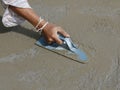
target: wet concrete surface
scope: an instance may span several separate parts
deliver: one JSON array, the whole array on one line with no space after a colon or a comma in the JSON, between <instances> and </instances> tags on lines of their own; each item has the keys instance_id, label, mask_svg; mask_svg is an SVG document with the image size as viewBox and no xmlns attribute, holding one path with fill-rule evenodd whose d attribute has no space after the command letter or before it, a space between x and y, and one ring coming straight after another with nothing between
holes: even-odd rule
<instances>
[{"instance_id":1,"label":"wet concrete surface","mask_svg":"<svg viewBox=\"0 0 120 90\"><path fill-rule=\"evenodd\" d=\"M89 56L89 62L86 64L82 64L63 57L54 53L39 47L34 44L40 35L30 30L34 27L27 22L26 22L20 26L15 27L11 28L5 28L2 24L2 22L0 22L0 90L120 90L120 44L120 1L118 0L73 0L50 0L52 1L46 0L29 0L31 5L36 12L47 20L63 27L71 36L74 42L76 43L86 51ZM0 16L1 14L0 20L1 20L3 12L2 7L0 7Z\"/></svg>"}]
</instances>

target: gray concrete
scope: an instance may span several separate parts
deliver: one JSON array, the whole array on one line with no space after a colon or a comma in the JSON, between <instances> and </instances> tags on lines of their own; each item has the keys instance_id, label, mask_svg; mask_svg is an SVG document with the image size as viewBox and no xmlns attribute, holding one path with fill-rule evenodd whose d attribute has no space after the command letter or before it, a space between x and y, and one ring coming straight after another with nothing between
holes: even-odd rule
<instances>
[{"instance_id":1,"label":"gray concrete","mask_svg":"<svg viewBox=\"0 0 120 90\"><path fill-rule=\"evenodd\" d=\"M89 62L86 64L82 64L65 58L61 56L46 50L39 47L34 44L39 37L37 33L29 30L33 27L27 22L26 22L20 26L11 28L5 28L0 21L0 90L120 90L120 44L120 1L118 0L50 0L29 0L31 5L37 13L43 17L50 22L56 23L58 25L62 26L71 36L74 42L80 45L80 47L84 49L87 53L89 57ZM3 12L0 6L0 20Z\"/></svg>"}]
</instances>

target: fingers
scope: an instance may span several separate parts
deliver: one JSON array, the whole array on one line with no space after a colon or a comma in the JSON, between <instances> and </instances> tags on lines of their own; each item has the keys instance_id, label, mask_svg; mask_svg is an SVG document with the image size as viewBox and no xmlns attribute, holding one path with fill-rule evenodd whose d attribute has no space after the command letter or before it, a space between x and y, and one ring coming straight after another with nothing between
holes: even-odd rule
<instances>
[{"instance_id":1,"label":"fingers","mask_svg":"<svg viewBox=\"0 0 120 90\"><path fill-rule=\"evenodd\" d=\"M47 38L47 43L50 44L54 42L55 41L51 38L49 38L48 40Z\"/></svg>"},{"instance_id":2,"label":"fingers","mask_svg":"<svg viewBox=\"0 0 120 90\"><path fill-rule=\"evenodd\" d=\"M70 35L61 28L60 28L58 32L64 36L66 37L70 37Z\"/></svg>"},{"instance_id":3,"label":"fingers","mask_svg":"<svg viewBox=\"0 0 120 90\"><path fill-rule=\"evenodd\" d=\"M46 39L48 44L53 44L51 43L55 42L59 44L62 44L63 43L62 40L59 39L57 35L54 36L54 37L47 39Z\"/></svg>"},{"instance_id":4,"label":"fingers","mask_svg":"<svg viewBox=\"0 0 120 90\"><path fill-rule=\"evenodd\" d=\"M55 30L57 31L54 31L54 34L50 36L52 37L49 39L48 38L48 43L51 44L53 42L57 42L55 43L61 44L64 42L60 39L59 38L57 33L59 33L66 37L70 37L70 35L64 31L61 27L57 27Z\"/></svg>"},{"instance_id":5,"label":"fingers","mask_svg":"<svg viewBox=\"0 0 120 90\"><path fill-rule=\"evenodd\" d=\"M43 32L45 34L43 34L45 37L49 45L50 44L54 42L59 43L57 44L62 44L63 43L61 39L59 39L58 33L59 33L66 37L70 37L70 35L64 31L61 27L56 26L52 24L48 24L49 28L47 27L46 27ZM50 27L50 25L51 25L51 26ZM51 27L52 27L52 28L51 29Z\"/></svg>"},{"instance_id":6,"label":"fingers","mask_svg":"<svg viewBox=\"0 0 120 90\"><path fill-rule=\"evenodd\" d=\"M54 39L56 43L61 44L63 43L62 40L61 41L58 37L58 35L54 36L53 40Z\"/></svg>"}]
</instances>

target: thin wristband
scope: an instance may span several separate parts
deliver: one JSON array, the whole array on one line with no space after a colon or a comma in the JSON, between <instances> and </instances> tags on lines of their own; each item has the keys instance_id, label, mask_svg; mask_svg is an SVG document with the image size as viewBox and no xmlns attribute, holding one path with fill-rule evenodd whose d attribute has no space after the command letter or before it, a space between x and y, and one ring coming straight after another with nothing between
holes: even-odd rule
<instances>
[{"instance_id":1,"label":"thin wristband","mask_svg":"<svg viewBox=\"0 0 120 90\"><path fill-rule=\"evenodd\" d=\"M37 31L42 30L47 26L48 22L47 22Z\"/></svg>"},{"instance_id":2,"label":"thin wristband","mask_svg":"<svg viewBox=\"0 0 120 90\"><path fill-rule=\"evenodd\" d=\"M35 28L36 29L37 29L39 25L43 20L44 19L40 19L40 20Z\"/></svg>"},{"instance_id":3,"label":"thin wristband","mask_svg":"<svg viewBox=\"0 0 120 90\"><path fill-rule=\"evenodd\" d=\"M40 17L38 22L34 29L32 30L37 30L37 29L39 25L39 24L44 20Z\"/></svg>"},{"instance_id":4,"label":"thin wristband","mask_svg":"<svg viewBox=\"0 0 120 90\"><path fill-rule=\"evenodd\" d=\"M42 30L47 26L48 22L46 22L41 28L36 31L41 31Z\"/></svg>"},{"instance_id":5,"label":"thin wristband","mask_svg":"<svg viewBox=\"0 0 120 90\"><path fill-rule=\"evenodd\" d=\"M39 34L41 35L42 32L45 27L47 26L48 22L47 22L39 29L38 30Z\"/></svg>"}]
</instances>

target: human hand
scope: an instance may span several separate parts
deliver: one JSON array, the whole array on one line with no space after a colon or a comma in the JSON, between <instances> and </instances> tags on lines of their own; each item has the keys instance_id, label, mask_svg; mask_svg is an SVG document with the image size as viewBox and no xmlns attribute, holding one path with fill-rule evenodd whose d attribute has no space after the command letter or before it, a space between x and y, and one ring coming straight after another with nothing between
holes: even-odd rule
<instances>
[{"instance_id":1,"label":"human hand","mask_svg":"<svg viewBox=\"0 0 120 90\"><path fill-rule=\"evenodd\" d=\"M55 42L59 44L62 44L63 43L62 40L59 39L58 34L58 33L61 34L66 37L70 37L70 35L63 30L60 26L57 26L53 24L49 23L43 30L42 33L46 40L49 44L53 42Z\"/></svg>"}]
</instances>

